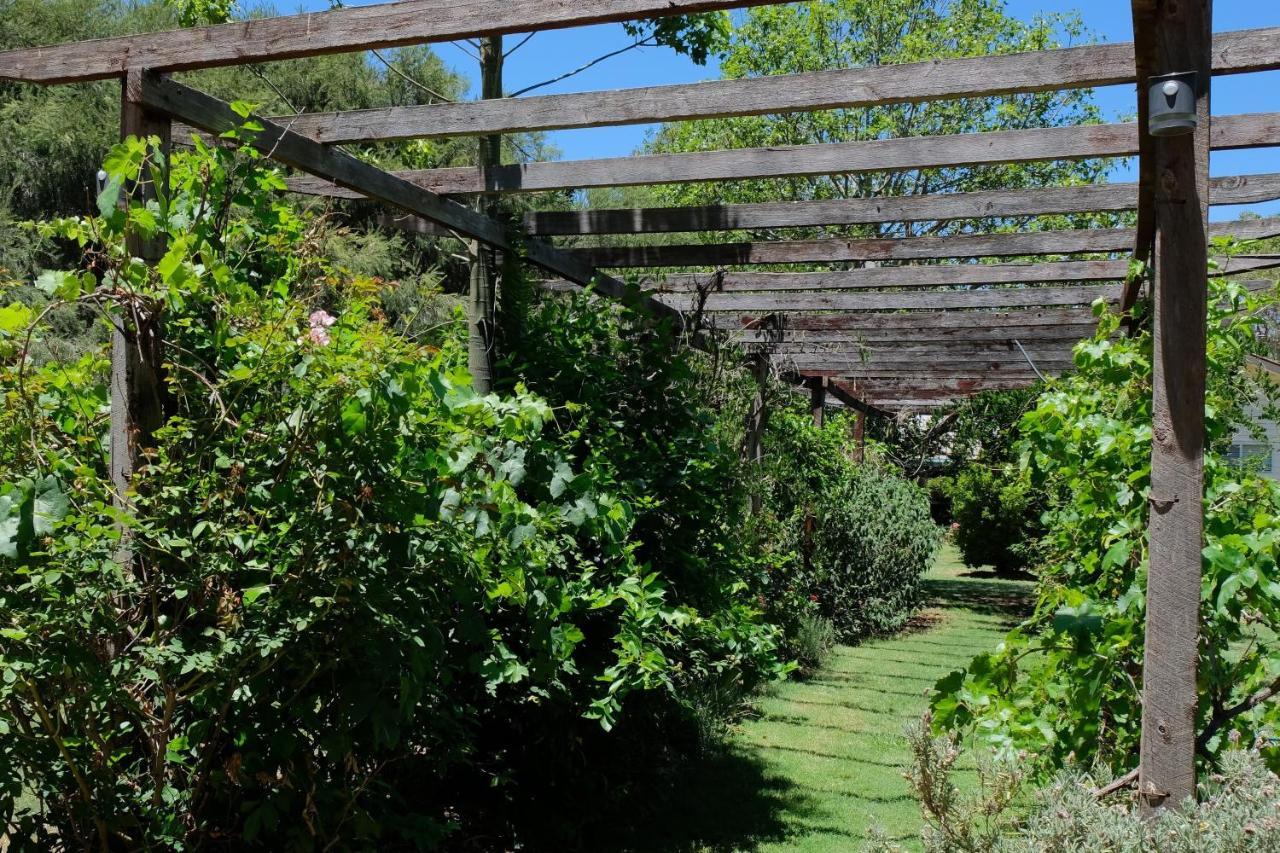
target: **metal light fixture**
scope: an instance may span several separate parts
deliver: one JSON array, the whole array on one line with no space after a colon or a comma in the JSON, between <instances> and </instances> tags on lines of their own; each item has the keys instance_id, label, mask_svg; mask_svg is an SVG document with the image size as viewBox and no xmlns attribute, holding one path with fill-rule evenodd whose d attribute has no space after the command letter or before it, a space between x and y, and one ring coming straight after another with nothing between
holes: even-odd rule
<instances>
[{"instance_id":1,"label":"metal light fixture","mask_svg":"<svg viewBox=\"0 0 1280 853\"><path fill-rule=\"evenodd\" d=\"M1156 137L1169 137L1194 133L1198 123L1196 96L1197 72L1186 72L1152 77L1149 82L1149 133Z\"/></svg>"}]
</instances>

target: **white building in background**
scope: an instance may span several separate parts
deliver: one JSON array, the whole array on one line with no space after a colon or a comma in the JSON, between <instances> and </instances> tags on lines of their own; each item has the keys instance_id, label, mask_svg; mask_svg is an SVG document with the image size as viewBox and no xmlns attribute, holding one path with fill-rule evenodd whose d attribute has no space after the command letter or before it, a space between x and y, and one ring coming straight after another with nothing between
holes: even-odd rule
<instances>
[{"instance_id":1,"label":"white building in background","mask_svg":"<svg viewBox=\"0 0 1280 853\"><path fill-rule=\"evenodd\" d=\"M1280 479L1280 469L1277 458L1280 454L1280 427L1276 422L1261 420L1261 410L1256 410L1251 413L1264 426L1266 434L1265 441L1245 430L1241 430L1234 436L1228 452L1228 458L1242 464L1257 465L1263 474L1272 479ZM1253 356L1250 361L1252 366L1269 374L1274 382L1280 383L1280 363L1271 359Z\"/></svg>"}]
</instances>

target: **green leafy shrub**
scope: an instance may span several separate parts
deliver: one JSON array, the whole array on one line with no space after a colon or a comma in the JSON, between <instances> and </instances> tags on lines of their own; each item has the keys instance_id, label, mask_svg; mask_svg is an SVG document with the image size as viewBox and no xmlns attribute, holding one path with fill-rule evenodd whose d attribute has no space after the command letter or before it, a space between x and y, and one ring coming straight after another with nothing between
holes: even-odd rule
<instances>
[{"instance_id":1,"label":"green leafy shrub","mask_svg":"<svg viewBox=\"0 0 1280 853\"><path fill-rule=\"evenodd\" d=\"M919 603L921 578L931 566L940 540L940 530L932 521L928 497L923 490L891 470L857 463L849 453L848 425L842 417L831 418L822 429L815 428L807 414L786 409L772 416L766 436L766 509L780 522L782 541L793 542L794 566L786 575L789 597L784 597L785 607L795 607L794 598L809 598L833 625L840 640L851 641L896 630L906 623Z\"/></svg>"},{"instance_id":2,"label":"green leafy shrub","mask_svg":"<svg viewBox=\"0 0 1280 853\"><path fill-rule=\"evenodd\" d=\"M678 566L646 562L644 488L624 481L634 470L556 422L570 414L517 386L504 396L479 397L470 386L456 328L429 345L389 325L377 300L385 285L327 265L318 249L322 235L278 194L285 182L250 150L197 148L166 163L146 141L131 139L112 150L100 216L45 223L41 235L81 246L84 265L39 279L56 304L90 304L106 315L157 318L164 331L162 426L145 439L126 514L115 509L105 450L108 362L104 349L35 366L27 332L41 333L40 318L20 303L0 309L0 781L0 809L15 845L172 849L228 843L280 849L432 847L469 819L486 792L535 779L524 768L546 744L570 753L577 730L625 733L654 745L665 708L682 705L694 686L747 686L780 672L773 638L731 560ZM170 191L147 205L128 193L139 175L171 169ZM164 259L150 267L126 252L126 235L168 238ZM695 476L720 464L691 445L656 443Z\"/></svg>"},{"instance_id":3,"label":"green leafy shrub","mask_svg":"<svg viewBox=\"0 0 1280 853\"><path fill-rule=\"evenodd\" d=\"M966 753L952 737L934 738L927 724L909 727L908 736L914 759L907 776L924 814L923 842L928 853L1072 853L1083 850L1102 850L1114 853L1234 853L1280 850L1280 778L1270 771L1258 751L1235 748L1223 751L1220 770L1201 781L1198 801L1165 810L1153 821L1141 815L1135 792L1128 788L1105 798L1098 792L1112 780L1105 768L1093 775L1070 767L1041 788L1033 786L1026 762L1016 757L980 756L976 761L978 785L957 777L958 763ZM893 853L903 848L879 838L866 848L869 853Z\"/></svg>"},{"instance_id":4,"label":"green leafy shrub","mask_svg":"<svg viewBox=\"0 0 1280 853\"><path fill-rule=\"evenodd\" d=\"M1030 481L1051 497L1035 617L1009 634L1000 648L941 681L933 705L939 727L976 732L982 740L1006 751L1024 750L1046 766L1061 766L1068 760L1110 762L1116 770L1128 770L1139 745L1152 429L1152 342L1149 330L1132 337L1118 336L1118 319L1104 312L1096 338L1075 348L1076 373L1054 383L1021 422ZM1238 425L1249 423L1248 408L1276 390L1247 369L1247 357L1262 345L1253 332L1259 313L1274 302L1274 294L1251 294L1238 284L1212 279L1209 302L1205 538L1199 654L1200 707L1196 716L1202 756L1216 756L1233 730L1248 742L1278 721L1274 703L1250 704L1244 700L1271 687L1275 678L1274 635L1280 627L1280 587L1273 581L1280 552L1280 485L1225 463L1222 453ZM1266 745L1263 754L1275 761L1275 745Z\"/></svg>"},{"instance_id":5,"label":"green leafy shrub","mask_svg":"<svg viewBox=\"0 0 1280 853\"><path fill-rule=\"evenodd\" d=\"M1010 465L990 467L978 463L962 469L948 484L953 521L956 525L954 538L967 565L976 568L990 565L999 576L1017 576L1031 568L1039 539L1046 532L1040 518L1045 508L1043 496L1019 470Z\"/></svg>"}]
</instances>

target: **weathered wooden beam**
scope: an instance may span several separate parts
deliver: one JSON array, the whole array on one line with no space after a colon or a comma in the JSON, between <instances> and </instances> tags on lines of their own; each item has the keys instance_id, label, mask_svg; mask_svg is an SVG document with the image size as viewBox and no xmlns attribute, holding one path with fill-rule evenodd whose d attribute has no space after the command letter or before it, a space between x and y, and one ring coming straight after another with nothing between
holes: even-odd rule
<instances>
[{"instance_id":1,"label":"weathered wooden beam","mask_svg":"<svg viewBox=\"0 0 1280 853\"><path fill-rule=\"evenodd\" d=\"M1050 341L1027 341L1020 350L1012 339L983 341L937 342L899 341L859 342L846 343L830 341L816 342L782 341L746 345L746 351L750 353L760 352L781 356L823 356L838 360L852 360L874 365L890 360L913 359L917 364L948 363L955 359L1008 363L1025 365L1027 355L1033 360L1070 360L1077 338L1064 338Z\"/></svg>"},{"instance_id":2,"label":"weathered wooden beam","mask_svg":"<svg viewBox=\"0 0 1280 853\"><path fill-rule=\"evenodd\" d=\"M1149 545L1142 699L1139 794L1145 814L1176 807L1196 795L1197 674L1202 552L1204 545L1204 458L1207 355L1208 250L1206 236L1209 185L1212 0L1160 4L1137 0L1134 8L1140 57L1152 57L1146 73L1196 71L1198 128L1192 134L1151 139L1146 179L1152 184L1155 235L1154 262L1153 445L1150 494ZM1139 86L1139 100L1147 98L1146 86Z\"/></svg>"},{"instance_id":3,"label":"weathered wooden beam","mask_svg":"<svg viewBox=\"0 0 1280 853\"><path fill-rule=\"evenodd\" d=\"M568 250L569 255L584 264L600 268L677 267L703 266L712 267L773 264L865 261L892 261L953 258L1003 257L1118 252L1131 250L1135 235L1132 229L1094 229L987 234L962 234L939 237L885 238L834 238L818 240L758 242L727 244L685 244L650 246L598 247ZM1234 236L1246 241L1280 236L1280 217L1212 224L1210 236ZM1003 275L1017 273L1006 266L993 271L994 280L974 283L1000 283ZM1091 269L1107 272L1100 278L1115 279L1114 268L1097 266ZM1045 274L1052 274L1054 265L1041 265ZM894 275L901 276L901 269L915 270L924 268L894 268ZM1058 281L1070 279L1053 278L1041 280ZM1074 267L1083 272L1092 268ZM1076 280L1093 277L1084 274Z\"/></svg>"},{"instance_id":4,"label":"weathered wooden beam","mask_svg":"<svg viewBox=\"0 0 1280 853\"><path fill-rule=\"evenodd\" d=\"M327 144L350 143L585 128L810 111L1062 90L1134 82L1133 44L1117 43L1004 55L941 60L914 63L615 90L506 99L499 101L404 106L275 117L300 133ZM1218 58L1215 73L1232 74L1280 68L1280 27L1218 34L1214 42Z\"/></svg>"},{"instance_id":5,"label":"weathered wooden beam","mask_svg":"<svg viewBox=\"0 0 1280 853\"><path fill-rule=\"evenodd\" d=\"M946 328L916 328L887 325L881 328L858 330L800 330L784 329L774 332L744 329L729 332L727 338L730 342L744 346L775 344L783 346L822 346L837 345L878 347L886 345L907 346L941 345L946 346L982 345L987 344L1005 346L1016 340L1025 343L1060 343L1069 346L1081 340L1092 338L1098 324L1091 316L1088 322L1043 326L999 325L989 326L975 321L966 327ZM902 315L889 314L877 316L892 318Z\"/></svg>"},{"instance_id":6,"label":"weathered wooden beam","mask_svg":"<svg viewBox=\"0 0 1280 853\"><path fill-rule=\"evenodd\" d=\"M798 355L782 355L771 358L781 371L801 372L815 376L838 376L844 378L929 380L999 377L1035 378L1039 375L1025 361L1020 364L979 361L957 366L936 366L923 361L911 360L863 364L856 360ZM1070 359L1059 359L1036 364L1043 373L1055 375L1069 370L1074 366Z\"/></svg>"},{"instance_id":7,"label":"weathered wooden beam","mask_svg":"<svg viewBox=\"0 0 1280 853\"><path fill-rule=\"evenodd\" d=\"M907 330L930 332L1002 327L1051 328L1067 325L1097 325L1092 308L1044 308L1038 309L1003 311L983 310L909 310L891 309L887 312L805 314L744 312L708 315L703 321L711 328L736 331L754 331L770 335L778 327L785 333L820 331L868 332Z\"/></svg>"},{"instance_id":8,"label":"weathered wooden beam","mask_svg":"<svg viewBox=\"0 0 1280 853\"><path fill-rule=\"evenodd\" d=\"M109 387L110 418L108 447L113 506L122 512L132 511L132 482L143 448L150 446L155 433L165 421L164 342L161 316L151 311L144 300L118 307L112 311L111 369ZM129 72L122 81L120 137L158 138L166 165L171 137L169 116L148 108L143 98L145 80L140 72ZM128 254L153 265L163 257L167 248L163 239L144 239L133 230L125 237ZM132 189L138 200L156 199L161 184L168 182L168 172L153 162ZM133 572L134 556L128 529L123 529L116 558L126 572Z\"/></svg>"},{"instance_id":9,"label":"weathered wooden beam","mask_svg":"<svg viewBox=\"0 0 1280 853\"><path fill-rule=\"evenodd\" d=\"M821 430L825 423L825 413L827 390L827 384L824 378L818 377L812 377L806 383L810 392L810 402L811 418L814 426Z\"/></svg>"},{"instance_id":10,"label":"weathered wooden beam","mask_svg":"<svg viewBox=\"0 0 1280 853\"><path fill-rule=\"evenodd\" d=\"M1034 377L924 378L888 378L872 379L829 377L833 396L837 388L855 399L871 401L909 395L916 397L951 397L968 396L988 390L1007 390L1030 387L1039 381ZM810 375L825 376L822 372L797 371L796 375L802 377Z\"/></svg>"},{"instance_id":11,"label":"weathered wooden beam","mask_svg":"<svg viewBox=\"0 0 1280 853\"><path fill-rule=\"evenodd\" d=\"M686 311L696 310L700 305L705 312L754 312L869 311L1048 307L1055 306L1087 306L1100 299L1110 302L1119 301L1120 286L1080 286L1076 287L1036 287L937 292L867 293L791 293L778 294L758 293L712 294L701 300L696 295L660 294L654 298Z\"/></svg>"},{"instance_id":12,"label":"weathered wooden beam","mask_svg":"<svg viewBox=\"0 0 1280 853\"><path fill-rule=\"evenodd\" d=\"M179 71L411 45L761 5L779 0L596 0L586 3L563 0L405 0L398 2L281 17L264 18L219 25L14 50L0 53L0 78L47 84L98 80L121 75L129 68L146 68L155 71Z\"/></svg>"},{"instance_id":13,"label":"weathered wooden beam","mask_svg":"<svg viewBox=\"0 0 1280 853\"><path fill-rule=\"evenodd\" d=\"M817 240L760 242L731 244L679 244L675 245L600 247L569 250L570 255L582 263L604 268L720 267L773 264L920 260L950 258L976 258L1125 252L1132 246L1133 232L1129 229L1082 229L1077 230L987 234L964 234L942 237L885 238L833 238Z\"/></svg>"},{"instance_id":14,"label":"weathered wooden beam","mask_svg":"<svg viewBox=\"0 0 1280 853\"><path fill-rule=\"evenodd\" d=\"M526 232L541 236L566 235L662 233L741 230L909 222L926 222L1096 212L1120 212L1136 208L1139 194L1137 183L878 198L664 208L604 209L572 211L536 211L525 214ZM1217 178L1211 182L1210 203L1217 205L1254 204L1280 199L1280 173Z\"/></svg>"},{"instance_id":15,"label":"weathered wooden beam","mask_svg":"<svg viewBox=\"0 0 1280 853\"><path fill-rule=\"evenodd\" d=\"M359 192L362 196L409 211L491 247L507 251L521 251L528 262L582 286L593 284L601 293L618 299L626 294L626 286L567 256L563 251L537 240L515 241L502 224L455 201L445 199L361 161L343 151L314 142L265 120L257 119L264 129L253 138L253 146L280 162ZM140 96L144 106L216 134L242 125L244 121L228 104L199 91L167 79L149 76ZM679 314L651 299L644 299L644 306L656 315L683 322Z\"/></svg>"},{"instance_id":16,"label":"weathered wooden beam","mask_svg":"<svg viewBox=\"0 0 1280 853\"><path fill-rule=\"evenodd\" d=\"M495 169L463 167L402 172L396 175L440 194L512 193L606 187L892 171L1058 160L1075 160L1134 155L1138 149L1136 123L1043 128L931 137L913 137L867 141L583 160L514 164ZM1213 143L1215 151L1280 145L1280 112L1216 118ZM314 177L290 180L290 190L300 193L345 198L358 197L358 193Z\"/></svg>"},{"instance_id":17,"label":"weathered wooden beam","mask_svg":"<svg viewBox=\"0 0 1280 853\"><path fill-rule=\"evenodd\" d=\"M715 275L669 275L641 285L647 290L678 293L690 292L764 292L836 290L862 290L888 288L928 288L949 286L1101 281L1124 280L1129 266L1126 261L1081 261L1037 264L958 264L910 265L799 273L727 273Z\"/></svg>"}]
</instances>

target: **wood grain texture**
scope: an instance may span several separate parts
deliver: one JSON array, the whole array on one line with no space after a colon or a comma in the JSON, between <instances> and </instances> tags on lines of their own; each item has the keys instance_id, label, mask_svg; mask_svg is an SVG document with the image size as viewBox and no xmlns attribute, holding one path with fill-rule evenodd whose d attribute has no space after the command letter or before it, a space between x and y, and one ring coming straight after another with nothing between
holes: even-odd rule
<instances>
[{"instance_id":1,"label":"wood grain texture","mask_svg":"<svg viewBox=\"0 0 1280 853\"><path fill-rule=\"evenodd\" d=\"M925 195L908 197L704 206L677 208L600 209L575 211L536 211L524 215L526 232L543 236L568 235L662 233L942 221L1076 213L1117 212L1136 208L1139 190L1135 182L1108 185ZM1210 204L1226 205L1260 203L1280 199L1280 173L1221 177L1211 181Z\"/></svg>"},{"instance_id":2,"label":"wood grain texture","mask_svg":"<svg viewBox=\"0 0 1280 853\"><path fill-rule=\"evenodd\" d=\"M405 0L398 2L281 17L264 18L219 25L14 50L0 53L0 78L48 84L91 81L120 75L130 68L143 68L153 71L178 71L409 45L761 5L779 0L593 0L587 3L570 0Z\"/></svg>"},{"instance_id":3,"label":"wood grain texture","mask_svg":"<svg viewBox=\"0 0 1280 853\"><path fill-rule=\"evenodd\" d=\"M999 327L1050 328L1068 325L1097 325L1091 308L1042 308L1018 310L898 310L856 313L824 313L820 314L740 312L708 315L703 321L709 328L735 331L754 331L766 334L797 331L844 332L893 331L899 330L930 331Z\"/></svg>"},{"instance_id":4,"label":"wood grain texture","mask_svg":"<svg viewBox=\"0 0 1280 853\"><path fill-rule=\"evenodd\" d=\"M684 244L652 246L599 247L568 250L566 254L584 264L598 268L683 267L724 267L748 265L833 262L888 261L1079 254L1128 251L1136 238L1133 229L1081 229L1073 230L986 234L963 234L939 237L847 239L842 238L802 241L782 241L724 244ZM1209 236L1233 236L1241 240L1258 240L1280 235L1280 217L1211 224ZM1076 271L1106 271L1100 278L1117 279L1114 267L1075 267ZM1005 265L991 273L996 278L983 284L1002 282L1001 275L1017 275ZM1040 265L1048 276L1055 265ZM1239 269L1249 269L1248 263L1240 263ZM1041 279L1059 281L1064 278Z\"/></svg>"},{"instance_id":5,"label":"wood grain texture","mask_svg":"<svg viewBox=\"0 0 1280 853\"><path fill-rule=\"evenodd\" d=\"M736 312L880 311L908 309L920 310L1060 306L1088 306L1098 299L1117 302L1121 294L1119 286L1035 287L963 291L904 293L796 293L778 294L756 293L734 294L711 294L702 304L703 310L710 312ZM661 294L654 297L680 310L693 311L697 306L698 298L685 295Z\"/></svg>"},{"instance_id":6,"label":"wood grain texture","mask_svg":"<svg viewBox=\"0 0 1280 853\"><path fill-rule=\"evenodd\" d=\"M928 61L916 63L604 91L539 96L491 101L406 106L274 117L277 122L291 122L295 131L327 144L352 143L585 128L847 108L1049 91L1135 82L1132 44L1114 43L1017 54ZM1280 67L1280 27L1219 34L1214 41L1220 57L1215 73L1230 74Z\"/></svg>"},{"instance_id":7,"label":"wood grain texture","mask_svg":"<svg viewBox=\"0 0 1280 853\"><path fill-rule=\"evenodd\" d=\"M1204 516L1204 459L1206 380L1206 334L1208 281L1206 228L1209 186L1212 1L1161 3L1139 0L1134 9L1141 57L1151 57L1150 73L1165 69L1196 70L1198 127L1193 134L1151 140L1146 178L1153 186L1151 209L1155 238L1154 261L1153 445L1150 490L1149 547L1142 697L1139 796L1146 815L1196 796L1197 674Z\"/></svg>"},{"instance_id":8,"label":"wood grain texture","mask_svg":"<svg viewBox=\"0 0 1280 853\"><path fill-rule=\"evenodd\" d=\"M514 193L606 187L909 170L928 168L1126 156L1138 153L1136 123L1046 128L940 136L613 158L515 164L493 169L465 167L400 172L396 175L439 194ZM1214 122L1213 141L1215 151L1269 146L1280 142L1280 112L1219 117ZM290 189L298 193L337 197L358 197L358 193L314 177L290 180Z\"/></svg>"},{"instance_id":9,"label":"wood grain texture","mask_svg":"<svg viewBox=\"0 0 1280 853\"><path fill-rule=\"evenodd\" d=\"M651 292L775 292L795 290L860 290L886 288L925 288L966 285L1100 281L1124 280L1129 267L1126 261L1080 261L1037 264L958 264L910 265L816 272L788 273L733 273L693 275L673 275L655 278L652 282L642 282L642 287Z\"/></svg>"},{"instance_id":10,"label":"wood grain texture","mask_svg":"<svg viewBox=\"0 0 1280 853\"><path fill-rule=\"evenodd\" d=\"M847 239L843 238L803 241L784 241L730 244L693 244L644 247L628 246L569 250L571 256L582 263L604 268L677 267L725 267L745 265L833 262L897 261L956 258L1004 257L1128 251L1133 243L1132 229L1081 229L1072 231L983 234L968 234L939 237Z\"/></svg>"},{"instance_id":11,"label":"wood grain texture","mask_svg":"<svg viewBox=\"0 0 1280 853\"><path fill-rule=\"evenodd\" d=\"M865 360L871 365L910 358L918 364L955 359L969 359L1002 363L1025 364L1023 352L1009 339L1004 340L943 342L894 341L845 343L835 342L802 342L788 341L760 343L746 346L748 352L762 352L774 355L825 356L840 359ZM1036 359L1057 361L1070 360L1076 340L1067 339L1056 341L1026 341L1023 346L1027 354Z\"/></svg>"},{"instance_id":12,"label":"wood grain texture","mask_svg":"<svg viewBox=\"0 0 1280 853\"><path fill-rule=\"evenodd\" d=\"M783 329L774 333L742 328L729 333L728 341L746 346L757 344L780 343L784 345L810 346L843 345L887 346L956 345L985 344L1011 346L1013 341L1070 344L1092 337L1098 325L1090 317L1090 322L1040 326L1005 325L987 326L978 322L966 327L936 329L886 326L861 330L803 330ZM898 315L881 315L891 319Z\"/></svg>"}]
</instances>

